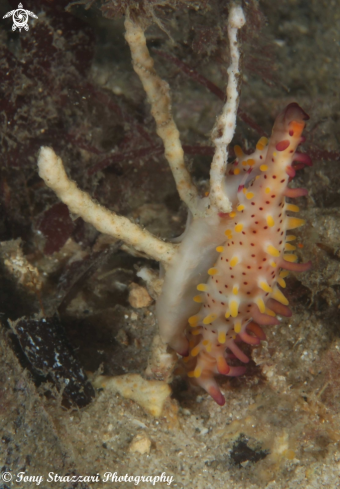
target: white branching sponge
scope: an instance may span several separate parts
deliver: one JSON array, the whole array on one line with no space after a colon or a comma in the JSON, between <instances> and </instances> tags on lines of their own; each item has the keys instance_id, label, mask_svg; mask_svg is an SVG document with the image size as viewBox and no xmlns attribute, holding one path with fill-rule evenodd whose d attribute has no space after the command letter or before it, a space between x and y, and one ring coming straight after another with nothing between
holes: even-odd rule
<instances>
[{"instance_id":1,"label":"white branching sponge","mask_svg":"<svg viewBox=\"0 0 340 489\"><path fill-rule=\"evenodd\" d=\"M254 153L247 157L239 147L235 147L236 161L228 165L228 147L235 133L240 81L238 31L246 22L241 6L232 6L229 13L228 30L231 63L229 67L225 104L212 133L215 150L210 173L210 195L201 198L185 165L179 133L171 113L170 90L168 84L159 77L147 47L143 28L127 15L125 22L125 37L131 51L133 67L140 79L148 98L159 135L164 145L166 158L172 171L180 197L187 204L189 215L187 228L178 245L164 242L124 217L119 216L96 203L72 181L68 178L61 161L50 148L41 148L38 161L39 173L46 183L70 209L101 232L122 240L137 250L162 263L166 271L163 288L156 306L161 338L174 350L185 357L189 377L202 387L220 404L224 404L224 398L214 378L215 374L242 375L245 367L227 364L230 357L246 363L249 359L240 347L241 342L256 346L265 336L261 325L277 323L276 314L289 315L288 302L279 288L284 288L287 270L305 271L311 264L298 264L292 241L296 238L286 232L303 224L302 220L289 215L299 210L297 206L286 203L285 197L298 197L306 194L305 189L289 189L288 183L295 173L293 166L294 161L310 165L309 157L296 152L307 116L297 104L290 104L276 119L271 139L261 138Z\"/></svg>"}]
</instances>

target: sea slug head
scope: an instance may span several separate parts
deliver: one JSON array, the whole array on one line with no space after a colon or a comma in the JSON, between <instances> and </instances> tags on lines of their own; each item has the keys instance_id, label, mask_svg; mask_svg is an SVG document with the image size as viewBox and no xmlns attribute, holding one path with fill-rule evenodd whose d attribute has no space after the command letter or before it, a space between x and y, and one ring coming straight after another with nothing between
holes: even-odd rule
<instances>
[{"instance_id":1,"label":"sea slug head","mask_svg":"<svg viewBox=\"0 0 340 489\"><path fill-rule=\"evenodd\" d=\"M310 167L312 163L310 157L306 154L297 152L297 148L304 140L302 134L305 124L309 117L301 108L297 103L291 103L278 115L275 121L271 137L269 142L266 162L266 166L275 168L275 178L279 177L280 173L287 174L291 180L295 175L296 170L302 168L306 165Z\"/></svg>"},{"instance_id":2,"label":"sea slug head","mask_svg":"<svg viewBox=\"0 0 340 489\"><path fill-rule=\"evenodd\" d=\"M291 138L298 139L300 140L302 132L305 126L305 121L309 120L309 117L297 103L290 103L277 117L273 129L273 136L279 140L279 146L276 150L282 151L285 145L285 140L280 140L280 136L283 137L287 132Z\"/></svg>"}]
</instances>

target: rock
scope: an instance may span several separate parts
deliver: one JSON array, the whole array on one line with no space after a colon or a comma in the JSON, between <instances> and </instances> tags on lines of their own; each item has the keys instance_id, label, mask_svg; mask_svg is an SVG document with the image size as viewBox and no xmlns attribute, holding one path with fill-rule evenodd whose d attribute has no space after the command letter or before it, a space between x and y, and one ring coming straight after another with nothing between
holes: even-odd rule
<instances>
[{"instance_id":1,"label":"rock","mask_svg":"<svg viewBox=\"0 0 340 489\"><path fill-rule=\"evenodd\" d=\"M132 452L136 452L142 454L148 454L150 453L151 445L151 441L149 437L145 434L140 434L135 436L131 443L129 447L129 451Z\"/></svg>"},{"instance_id":2,"label":"rock","mask_svg":"<svg viewBox=\"0 0 340 489\"><path fill-rule=\"evenodd\" d=\"M138 285L139 284L132 283L130 287L129 300L130 305L135 308L144 308L149 306L152 304L153 300L150 296L147 290L143 287Z\"/></svg>"},{"instance_id":3,"label":"rock","mask_svg":"<svg viewBox=\"0 0 340 489\"><path fill-rule=\"evenodd\" d=\"M124 398L133 400L137 403L146 411L153 416L158 417L162 414L163 408L166 401L169 397L171 393L171 389L165 382L152 380L150 381L146 380L137 374L127 374L120 376L113 377L107 376L98 376L93 382L94 387L108 389L120 394Z\"/></svg>"}]
</instances>

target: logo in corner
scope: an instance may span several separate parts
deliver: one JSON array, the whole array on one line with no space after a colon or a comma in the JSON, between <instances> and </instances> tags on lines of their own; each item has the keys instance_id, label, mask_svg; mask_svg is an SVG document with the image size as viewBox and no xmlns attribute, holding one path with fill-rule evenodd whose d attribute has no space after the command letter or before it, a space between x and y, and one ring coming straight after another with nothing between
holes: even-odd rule
<instances>
[{"instance_id":1,"label":"logo in corner","mask_svg":"<svg viewBox=\"0 0 340 489\"><path fill-rule=\"evenodd\" d=\"M13 20L12 30L14 31L18 28L20 33L22 28L24 28L27 32L29 29L28 22L28 18L29 16L37 19L39 18L32 12L28 10L23 9L23 5L19 2L18 9L7 12L3 17L3 19L7 18L11 16L12 16Z\"/></svg>"}]
</instances>

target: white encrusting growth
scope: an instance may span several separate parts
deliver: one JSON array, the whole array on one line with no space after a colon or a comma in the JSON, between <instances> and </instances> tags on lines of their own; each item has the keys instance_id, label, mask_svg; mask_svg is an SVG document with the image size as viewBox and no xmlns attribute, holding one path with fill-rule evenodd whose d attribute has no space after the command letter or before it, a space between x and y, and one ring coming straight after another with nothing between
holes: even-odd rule
<instances>
[{"instance_id":1,"label":"white encrusting growth","mask_svg":"<svg viewBox=\"0 0 340 489\"><path fill-rule=\"evenodd\" d=\"M239 67L240 57L240 53L237 40L237 32L245 25L245 19L243 11L240 6L235 6L231 8L228 21L228 32L230 48L231 63L228 69L228 82L226 92L227 100L213 130L213 140L215 147L215 152L211 166L210 173L210 200L211 208L220 212L226 213L231 212L232 208L231 203L225 192L224 183L228 157L228 147L232 140L236 126L236 119L239 102L239 82L240 72Z\"/></svg>"}]
</instances>

